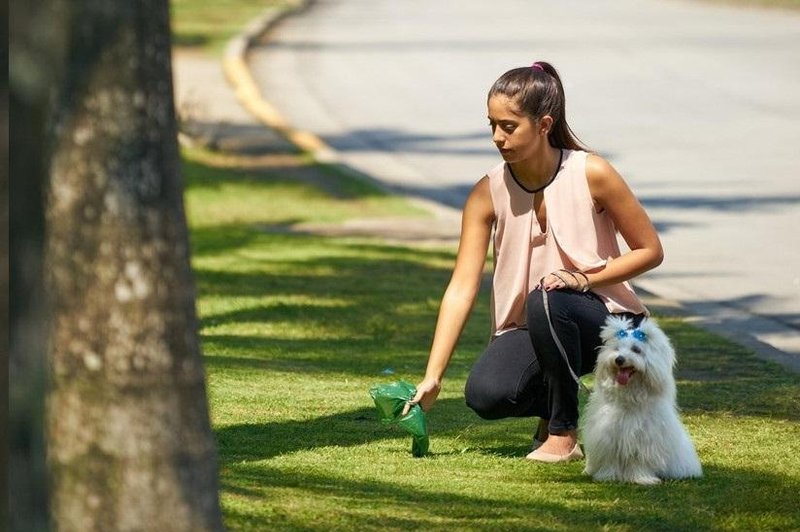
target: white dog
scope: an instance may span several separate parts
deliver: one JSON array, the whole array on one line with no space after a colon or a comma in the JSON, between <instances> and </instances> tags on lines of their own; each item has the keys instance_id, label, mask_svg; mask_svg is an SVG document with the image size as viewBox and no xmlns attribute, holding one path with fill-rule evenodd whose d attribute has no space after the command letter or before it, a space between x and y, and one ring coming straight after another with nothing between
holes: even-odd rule
<instances>
[{"instance_id":1,"label":"white dog","mask_svg":"<svg viewBox=\"0 0 800 532\"><path fill-rule=\"evenodd\" d=\"M600 481L619 481L653 485L664 479L672 479L702 476L702 468L693 444L679 418L676 402L676 388L672 372L675 361L675 354L668 338L653 320L645 319L635 330L630 319L610 316L601 332L603 344L600 348L595 370L595 385L587 406L583 430L584 446L587 458L585 473Z\"/></svg>"}]
</instances>

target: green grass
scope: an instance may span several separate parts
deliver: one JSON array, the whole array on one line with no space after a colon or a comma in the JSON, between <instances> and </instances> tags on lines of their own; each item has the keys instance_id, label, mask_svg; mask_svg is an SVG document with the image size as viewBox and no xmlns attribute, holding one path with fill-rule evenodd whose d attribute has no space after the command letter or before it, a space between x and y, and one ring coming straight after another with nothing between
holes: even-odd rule
<instances>
[{"instance_id":1,"label":"green grass","mask_svg":"<svg viewBox=\"0 0 800 532\"><path fill-rule=\"evenodd\" d=\"M284 8L288 3L282 0L173 0L170 3L174 45L183 48L199 48L217 54L221 52L227 41L242 30L243 26L270 7Z\"/></svg>"},{"instance_id":2,"label":"green grass","mask_svg":"<svg viewBox=\"0 0 800 532\"><path fill-rule=\"evenodd\" d=\"M789 10L800 10L800 0L696 0L700 2L720 4L724 4L738 7L751 8L784 9Z\"/></svg>"},{"instance_id":3,"label":"green grass","mask_svg":"<svg viewBox=\"0 0 800 532\"><path fill-rule=\"evenodd\" d=\"M369 239L333 238L293 234L284 228L298 221L334 222L354 213L360 217L410 212L400 201L340 175L325 174L351 193L334 198L312 183L283 179L279 174L237 172L207 166L197 152L187 152L185 168L201 323L213 424L221 457L222 506L228 530L784 530L800 528L797 499L800 488L800 387L797 376L753 357L747 350L704 332L675 317L662 317L662 324L679 351L679 396L687 426L695 441L706 472L704 479L669 482L653 487L593 483L581 473L582 463L551 466L524 461L534 420L518 419L490 422L479 420L463 403L463 386L472 362L486 344L489 320L487 295L483 293L452 362L440 400L429 416L432 455L421 460L410 457L411 438L393 427L381 425L367 392L371 385L400 378L416 383L422 375L441 293L446 285L455 254L453 248L406 247Z\"/></svg>"}]
</instances>

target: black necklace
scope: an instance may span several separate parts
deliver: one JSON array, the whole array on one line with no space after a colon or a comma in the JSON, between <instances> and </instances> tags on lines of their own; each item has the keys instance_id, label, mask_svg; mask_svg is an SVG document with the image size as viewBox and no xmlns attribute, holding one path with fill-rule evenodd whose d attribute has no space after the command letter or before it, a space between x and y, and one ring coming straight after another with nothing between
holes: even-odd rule
<instances>
[{"instance_id":1,"label":"black necklace","mask_svg":"<svg viewBox=\"0 0 800 532\"><path fill-rule=\"evenodd\" d=\"M539 192L543 190L552 183L555 179L560 169L563 159L563 149L560 149L559 161L556 168L554 173L550 179L543 185L535 189L529 189L524 186L519 180L514 173L513 169L509 163L506 163L510 173L515 182L524 190L529 193L534 194Z\"/></svg>"}]
</instances>

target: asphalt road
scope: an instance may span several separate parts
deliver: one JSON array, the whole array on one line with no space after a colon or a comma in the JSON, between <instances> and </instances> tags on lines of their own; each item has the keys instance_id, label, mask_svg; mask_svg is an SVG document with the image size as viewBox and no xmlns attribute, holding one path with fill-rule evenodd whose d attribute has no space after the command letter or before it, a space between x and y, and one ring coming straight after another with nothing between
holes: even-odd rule
<instances>
[{"instance_id":1,"label":"asphalt road","mask_svg":"<svg viewBox=\"0 0 800 532\"><path fill-rule=\"evenodd\" d=\"M529 1L319 0L307 11L284 20L250 56L250 65L264 95L296 126L317 134L340 153L346 163L404 192L460 208L471 186L500 159L492 144L486 118L486 90L507 69L546 59L558 68L565 83L568 122L584 142L611 161L630 183L659 229L667 254L662 266L638 280L638 286L689 306L703 324L756 345L770 345L800 361L800 13L734 8L677 0Z\"/></svg>"}]
</instances>

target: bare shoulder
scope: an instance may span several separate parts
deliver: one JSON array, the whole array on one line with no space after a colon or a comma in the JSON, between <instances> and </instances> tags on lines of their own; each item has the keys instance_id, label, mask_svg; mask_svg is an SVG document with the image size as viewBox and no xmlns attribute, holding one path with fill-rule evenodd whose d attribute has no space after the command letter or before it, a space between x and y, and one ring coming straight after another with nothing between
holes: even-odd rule
<instances>
[{"instance_id":1,"label":"bare shoulder","mask_svg":"<svg viewBox=\"0 0 800 532\"><path fill-rule=\"evenodd\" d=\"M586 177L592 197L597 201L604 203L619 194L629 194L630 190L622 177L614 167L604 158L594 154L588 154L586 162Z\"/></svg>"},{"instance_id":2,"label":"bare shoulder","mask_svg":"<svg viewBox=\"0 0 800 532\"><path fill-rule=\"evenodd\" d=\"M464 217L490 222L494 219L494 210L492 201L488 176L483 176L473 187L466 201L464 209Z\"/></svg>"},{"instance_id":3,"label":"bare shoulder","mask_svg":"<svg viewBox=\"0 0 800 532\"><path fill-rule=\"evenodd\" d=\"M587 155L586 164L586 175L589 182L590 186L594 184L601 185L606 181L618 179L622 179L620 175L617 171L607 160L600 156L592 153Z\"/></svg>"},{"instance_id":4,"label":"bare shoulder","mask_svg":"<svg viewBox=\"0 0 800 532\"><path fill-rule=\"evenodd\" d=\"M471 188L470 196L476 196L483 197L491 199L490 194L489 176L485 175Z\"/></svg>"}]
</instances>

